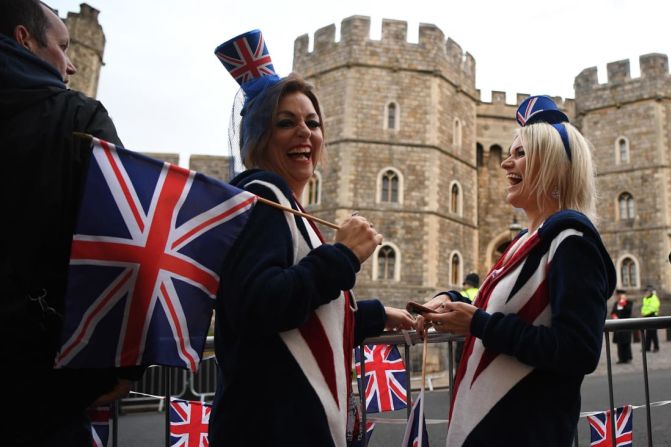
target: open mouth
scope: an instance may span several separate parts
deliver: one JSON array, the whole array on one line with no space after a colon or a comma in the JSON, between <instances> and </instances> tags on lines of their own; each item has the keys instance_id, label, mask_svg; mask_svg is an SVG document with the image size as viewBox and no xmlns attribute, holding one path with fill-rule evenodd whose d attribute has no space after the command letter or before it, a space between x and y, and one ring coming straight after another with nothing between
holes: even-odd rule
<instances>
[{"instance_id":1,"label":"open mouth","mask_svg":"<svg viewBox=\"0 0 671 447\"><path fill-rule=\"evenodd\" d=\"M511 173L507 174L507 176L508 180L510 184L511 185L516 185L522 182L522 177L519 175Z\"/></svg>"},{"instance_id":2,"label":"open mouth","mask_svg":"<svg viewBox=\"0 0 671 447\"><path fill-rule=\"evenodd\" d=\"M308 148L304 150L298 150L289 152L288 155L291 159L296 160L310 160L311 156L311 152Z\"/></svg>"}]
</instances>

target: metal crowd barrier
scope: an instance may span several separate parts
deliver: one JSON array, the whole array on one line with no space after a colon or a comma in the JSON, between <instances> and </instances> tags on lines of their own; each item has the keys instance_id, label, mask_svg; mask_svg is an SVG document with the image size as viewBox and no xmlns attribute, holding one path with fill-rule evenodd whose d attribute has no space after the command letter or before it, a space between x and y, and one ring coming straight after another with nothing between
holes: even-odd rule
<instances>
[{"instance_id":1,"label":"metal crowd barrier","mask_svg":"<svg viewBox=\"0 0 671 447\"><path fill-rule=\"evenodd\" d=\"M214 394L216 386L216 364L213 358L207 358L201 363L198 373L194 375L183 370L154 366L149 368L140 382L136 385L135 390L155 397L138 396L124 399L116 406L118 410L138 402L149 401L156 404L159 411L164 408L162 402L168 402L171 397L205 400ZM607 320L605 324L605 343L609 397L611 430L615 433L612 363L610 348L610 333L617 330L638 330L671 328L671 316L663 317L635 318L613 320ZM403 346L405 366L408 372L406 387L408 391L407 417L409 417L412 405L411 388L412 365L410 353L412 345L421 345L422 341L417 333L412 331L386 333L380 336L364 340L363 345L395 344ZM455 342L462 341L463 337L442 333L432 332L428 334L428 343L448 343L444 361L447 366L449 398L451 402L455 373L454 348ZM648 446L653 446L647 359L645 347L645 335L641 338ZM169 421L169 411L165 411L165 445L170 446ZM117 435L118 411L114 411L113 444L117 447ZM362 428L366 423L365 398L362 398ZM213 349L214 343L213 337L207 337L206 350ZM577 428L574 446L579 447ZM363 361L361 365L362 376L366 373ZM615 436L611 447L616 447Z\"/></svg>"}]
</instances>

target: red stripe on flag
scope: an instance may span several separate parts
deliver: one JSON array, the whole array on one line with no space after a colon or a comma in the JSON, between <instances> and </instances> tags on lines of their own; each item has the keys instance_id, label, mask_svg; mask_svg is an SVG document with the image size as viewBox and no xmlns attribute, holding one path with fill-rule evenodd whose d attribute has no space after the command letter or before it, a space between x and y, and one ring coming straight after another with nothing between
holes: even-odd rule
<instances>
[{"instance_id":1,"label":"red stripe on flag","mask_svg":"<svg viewBox=\"0 0 671 447\"><path fill-rule=\"evenodd\" d=\"M299 330L317 362L321 372L336 403L340 407L337 390L333 352L325 331L317 315L313 312L309 320Z\"/></svg>"}]
</instances>

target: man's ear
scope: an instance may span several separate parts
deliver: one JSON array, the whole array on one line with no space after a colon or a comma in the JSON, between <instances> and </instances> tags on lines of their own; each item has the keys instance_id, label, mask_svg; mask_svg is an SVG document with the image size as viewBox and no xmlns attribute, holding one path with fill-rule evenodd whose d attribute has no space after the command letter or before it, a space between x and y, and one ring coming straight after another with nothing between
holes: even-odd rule
<instances>
[{"instance_id":1,"label":"man's ear","mask_svg":"<svg viewBox=\"0 0 671 447\"><path fill-rule=\"evenodd\" d=\"M14 39L21 45L30 51L33 52L34 39L27 28L23 25L18 25L14 31Z\"/></svg>"}]
</instances>

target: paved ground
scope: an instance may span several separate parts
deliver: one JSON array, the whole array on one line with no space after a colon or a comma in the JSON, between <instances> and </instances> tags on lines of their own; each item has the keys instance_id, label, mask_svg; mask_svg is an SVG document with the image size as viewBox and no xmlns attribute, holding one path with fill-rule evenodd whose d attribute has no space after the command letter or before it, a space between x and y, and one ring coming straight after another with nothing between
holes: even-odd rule
<instances>
[{"instance_id":1,"label":"paved ground","mask_svg":"<svg viewBox=\"0 0 671 447\"><path fill-rule=\"evenodd\" d=\"M164 424L164 413L147 412L122 415L119 422L119 447L159 447L165 445ZM625 404L640 405L645 404L642 358L639 345L633 345L634 361L629 365L613 365L614 398L616 406ZM648 353L649 388L651 401L671 400L671 342L661 341L660 353ZM582 388L582 411L596 411L605 410L609 407L608 389L606 377L606 351L604 347L601 363L595 372L586 378ZM651 419L653 443L654 447L671 447L671 405L651 409ZM397 424L381 424L375 429L369 447L389 447L400 445L403 434L404 426ZM448 392L443 388L426 394L426 413L428 419L445 419L448 409ZM634 445L648 446L646 412L645 407L634 411ZM444 445L446 434L446 427L444 423L428 424L430 442L435 447ZM589 446L588 426L584 418L580 420L579 427L579 447ZM405 418L405 411L384 414L388 418ZM438 376L434 381L434 385L439 386L444 379ZM615 360L615 345L611 345L613 354ZM255 445L251 439L249 445Z\"/></svg>"}]
</instances>

